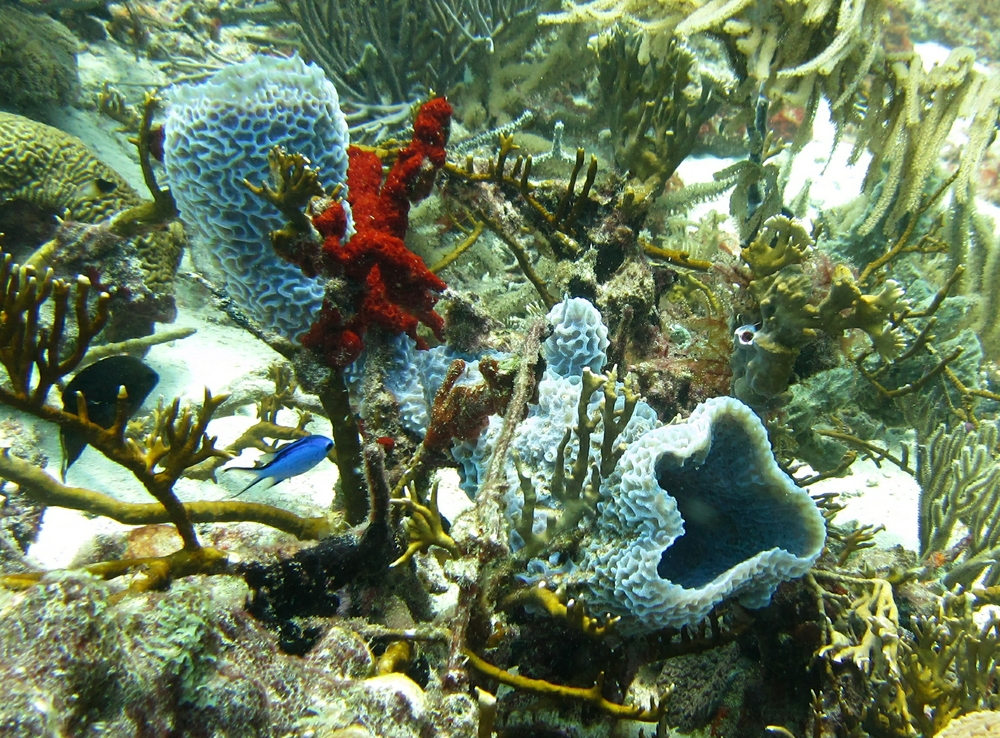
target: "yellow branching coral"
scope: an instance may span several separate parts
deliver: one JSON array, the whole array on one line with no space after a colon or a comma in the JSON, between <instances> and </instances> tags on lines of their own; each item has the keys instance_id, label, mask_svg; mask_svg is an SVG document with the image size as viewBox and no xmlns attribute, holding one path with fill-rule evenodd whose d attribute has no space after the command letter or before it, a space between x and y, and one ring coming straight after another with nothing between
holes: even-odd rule
<instances>
[{"instance_id":1,"label":"yellow branching coral","mask_svg":"<svg viewBox=\"0 0 1000 738\"><path fill-rule=\"evenodd\" d=\"M269 151L268 160L271 183L255 185L245 178L242 183L253 193L276 207L287 221L283 227L270 233L272 244L279 255L284 257L297 241L310 236L313 230L306 209L310 201L325 194L318 173L310 166L307 158L300 154L286 151L282 146L275 146Z\"/></svg>"},{"instance_id":2,"label":"yellow branching coral","mask_svg":"<svg viewBox=\"0 0 1000 738\"><path fill-rule=\"evenodd\" d=\"M40 277L33 268L15 265L10 256L0 252L0 361L6 373L6 382L0 382L0 403L75 432L108 459L131 472L158 504L152 505L124 505L101 493L64 486L28 463L7 455L0 459L0 473L40 501L137 521L169 519L183 541L183 550L162 559L106 562L90 568L96 575L117 576L137 567L146 570L146 578L137 584L142 587L158 586L173 576L218 570L225 562L225 553L200 546L193 521L253 519L308 537L317 537L329 531L325 520L308 520L265 506L242 508L226 503L182 504L172 488L189 467L228 453L215 447L215 439L207 434L208 423L225 398L206 391L203 404L198 408L181 407L179 400L157 410L151 430L141 440L126 436L130 408L124 387L119 389L115 418L108 429L89 420L86 398L78 391L75 412L48 404L49 391L81 364L91 343L108 318L108 294L99 294L90 308L90 282L81 276L74 286L55 278L50 270ZM8 585L35 581L42 573L34 573L7 580ZM68 331L70 324L75 326L75 336Z\"/></svg>"},{"instance_id":3,"label":"yellow branching coral","mask_svg":"<svg viewBox=\"0 0 1000 738\"><path fill-rule=\"evenodd\" d=\"M578 401L576 426L566 431L556 449L553 472L546 491L558 503L558 508L545 510L549 524L544 532L537 533L532 529L539 498L534 481L515 452L513 457L524 502L516 528L525 543L523 555L534 556L558 536L577 528L581 520L596 508L601 481L612 472L623 451L618 445L618 438L633 415L639 396L637 381L629 374L621 384L617 380L617 367L602 375L594 374L588 367L582 373L581 393ZM601 461L599 466L590 453L592 433L603 423ZM599 412L592 415L587 411L591 397L599 389L603 395ZM567 471L567 450L575 434L578 451ZM623 398L622 406L617 408L618 396Z\"/></svg>"},{"instance_id":4,"label":"yellow branching coral","mask_svg":"<svg viewBox=\"0 0 1000 738\"><path fill-rule=\"evenodd\" d=\"M897 668L898 660L899 630L898 610L893 596L891 583L883 579L870 579L870 587L850 603L851 618L864 630L859 638L844 635L835 630L831 631L832 641L816 654L840 662L851 661L866 674L883 674L888 670Z\"/></svg>"},{"instance_id":5,"label":"yellow branching coral","mask_svg":"<svg viewBox=\"0 0 1000 738\"><path fill-rule=\"evenodd\" d=\"M871 295L863 294L857 284L850 269L842 264L835 268L830 291L819 307L820 321L828 331L833 332L854 328L863 330L869 337L879 354L886 360L894 359L902 350L903 338L899 332L890 328L892 316L907 308L902 287L895 280L886 280L879 292Z\"/></svg>"},{"instance_id":6,"label":"yellow branching coral","mask_svg":"<svg viewBox=\"0 0 1000 738\"><path fill-rule=\"evenodd\" d=\"M41 469L22 459L10 455L6 449L0 452L0 478L17 483L20 492L45 505L80 510L87 513L107 517L127 525L147 525L172 522L164 506L157 503L126 503L98 491L64 485ZM315 539L324 537L329 531L330 524L326 517L304 518L282 509L268 505L234 500L183 503L191 523L257 522L291 534L301 539Z\"/></svg>"},{"instance_id":7,"label":"yellow branching coral","mask_svg":"<svg viewBox=\"0 0 1000 738\"><path fill-rule=\"evenodd\" d=\"M406 551L390 565L391 569L409 561L417 552L424 551L433 546L438 546L457 556L459 552L456 542L444 531L443 522L438 509L438 483L432 485L429 503L424 505L414 485L408 485L409 498L392 499L391 503L401 505L408 509L410 515L406 522L406 529L410 543Z\"/></svg>"},{"instance_id":8,"label":"yellow branching coral","mask_svg":"<svg viewBox=\"0 0 1000 738\"><path fill-rule=\"evenodd\" d=\"M499 668L487 662L466 648L463 653L473 667L488 677L512 687L537 694L558 698L580 700L589 702L608 714L621 719L649 722L658 722L662 716L665 709L669 691L661 697L657 703L644 709L612 702L603 697L604 673L600 674L594 685L588 689L555 684L544 680L528 678Z\"/></svg>"},{"instance_id":9,"label":"yellow branching coral","mask_svg":"<svg viewBox=\"0 0 1000 738\"><path fill-rule=\"evenodd\" d=\"M584 603L576 598L567 599L565 586L555 590L550 589L545 582L540 582L538 585L520 590L507 597L503 602L504 606L519 604L533 604L542 607L550 616L564 620L576 630L594 638L600 638L613 631L620 618L607 615L604 619L590 616Z\"/></svg>"},{"instance_id":10,"label":"yellow branching coral","mask_svg":"<svg viewBox=\"0 0 1000 738\"><path fill-rule=\"evenodd\" d=\"M3 302L0 318L0 359L11 383L9 389L0 387L0 401L30 412L43 406L51 389L57 381L77 367L85 354L87 346L107 322L109 295L101 292L92 315L88 307L91 284L84 276L77 279L73 304L73 312L77 328L76 345L70 353L64 354L63 331L70 309L71 284L55 278L51 268L39 276L32 267L21 267L13 262L11 255L0 252L0 292ZM40 330L41 308L50 298L55 307L50 328Z\"/></svg>"},{"instance_id":11,"label":"yellow branching coral","mask_svg":"<svg viewBox=\"0 0 1000 738\"><path fill-rule=\"evenodd\" d=\"M958 588L939 597L935 614L911 619L912 636L902 629L891 583L885 579L852 577L818 570L806 578L817 595L818 608L826 620L826 644L816 655L829 661L855 664L865 675L871 705L861 719L882 732L903 736L934 736L956 716L996 706L993 681L1000 662L1000 619L983 608L988 600ZM817 580L828 580L838 588L861 592L858 596L846 597L818 586Z\"/></svg>"}]
</instances>

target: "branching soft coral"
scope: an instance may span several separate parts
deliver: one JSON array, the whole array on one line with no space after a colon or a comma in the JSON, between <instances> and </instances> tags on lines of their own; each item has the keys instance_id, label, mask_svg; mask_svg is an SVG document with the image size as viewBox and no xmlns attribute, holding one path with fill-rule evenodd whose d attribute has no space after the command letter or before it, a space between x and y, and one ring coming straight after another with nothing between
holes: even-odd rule
<instances>
[{"instance_id":1,"label":"branching soft coral","mask_svg":"<svg viewBox=\"0 0 1000 738\"><path fill-rule=\"evenodd\" d=\"M146 576L133 584L139 588L158 587L178 576L219 571L227 562L224 552L202 546L194 526L195 522L253 520L312 539L329 533L326 518L305 519L269 506L227 502L182 503L172 488L188 468L228 453L215 447L215 439L207 433L208 422L225 398L207 392L200 408L182 408L178 399L156 412L153 429L141 440L127 437L128 397L123 386L119 389L114 422L106 428L90 420L86 399L78 392L75 412L49 404L50 392L82 363L92 340L100 333L108 318L109 294L101 293L92 301L90 281L80 276L74 285L54 277L52 269L40 273L32 267L16 265L8 254L0 253L0 404L78 433L88 444L133 476L155 500L156 504L124 504L101 492L65 486L32 464L7 453L0 455L0 477L19 484L19 492L41 503L82 510L134 524L166 520L172 522L183 542L183 548L163 558L105 561L87 568L93 574L110 578L141 568ZM38 580L45 572L32 572L0 578L6 586L26 586Z\"/></svg>"},{"instance_id":2,"label":"branching soft coral","mask_svg":"<svg viewBox=\"0 0 1000 738\"><path fill-rule=\"evenodd\" d=\"M352 146L349 153L348 196L356 232L346 240L347 221L342 203L336 201L312 221L323 237L321 274L349 279L353 295L352 315L327 299L319 318L302 340L304 345L321 354L328 365L341 368L355 361L363 346L363 337L368 325L378 325L392 333L405 333L423 345L416 332L419 322L429 327L440 340L443 334L443 319L432 310L445 283L429 271L421 258L407 249L403 241L407 228L410 203L428 196L437 170L443 166L452 109L444 98L436 98L423 105L414 123L414 134L411 143L401 151L383 184L381 159L373 151Z\"/></svg>"}]
</instances>

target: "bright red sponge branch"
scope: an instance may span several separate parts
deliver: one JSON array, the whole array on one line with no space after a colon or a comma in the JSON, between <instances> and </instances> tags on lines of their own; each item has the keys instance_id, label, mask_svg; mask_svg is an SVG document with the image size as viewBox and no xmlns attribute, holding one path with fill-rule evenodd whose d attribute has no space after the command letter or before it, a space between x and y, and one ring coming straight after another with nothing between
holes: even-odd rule
<instances>
[{"instance_id":1,"label":"bright red sponge branch","mask_svg":"<svg viewBox=\"0 0 1000 738\"><path fill-rule=\"evenodd\" d=\"M426 197L432 189L436 172L444 165L452 108L443 97L425 102L415 118L413 139L399 154L383 184L381 159L371 151L350 146L347 184L355 234L344 243L346 223L343 206L336 202L312 220L323 237L324 276L347 278L354 290L352 306L336 306L326 300L319 316L301 340L305 346L321 354L329 366L341 368L353 362L361 352L365 330L373 323L393 333L407 333L422 348L427 347L416 333L419 322L428 326L439 340L443 339L444 320L432 309L446 284L427 269L422 259L404 246L410 204Z\"/></svg>"}]
</instances>

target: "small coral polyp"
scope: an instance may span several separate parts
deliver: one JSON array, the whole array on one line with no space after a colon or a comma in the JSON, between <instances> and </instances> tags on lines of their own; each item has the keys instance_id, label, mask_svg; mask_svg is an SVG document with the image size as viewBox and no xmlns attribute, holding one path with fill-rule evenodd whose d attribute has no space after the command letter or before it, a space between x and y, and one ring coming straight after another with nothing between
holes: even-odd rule
<instances>
[{"instance_id":1,"label":"small coral polyp","mask_svg":"<svg viewBox=\"0 0 1000 738\"><path fill-rule=\"evenodd\" d=\"M648 631L697 623L724 599L737 596L746 607L765 607L780 582L806 574L822 552L825 541L825 521L812 499L779 468L772 454L763 425L750 408L734 398L719 397L700 404L685 422L653 429L631 444L602 488L596 534L587 542L577 576L584 571L583 583L592 610L601 609L622 617L622 631Z\"/></svg>"}]
</instances>

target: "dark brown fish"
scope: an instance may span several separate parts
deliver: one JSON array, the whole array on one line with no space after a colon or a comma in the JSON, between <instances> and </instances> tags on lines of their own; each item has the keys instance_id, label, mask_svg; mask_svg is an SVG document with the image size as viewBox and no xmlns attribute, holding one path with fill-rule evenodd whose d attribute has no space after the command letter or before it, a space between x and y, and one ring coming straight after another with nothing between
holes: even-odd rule
<instances>
[{"instance_id":1,"label":"dark brown fish","mask_svg":"<svg viewBox=\"0 0 1000 738\"><path fill-rule=\"evenodd\" d=\"M89 419L94 423L104 428L109 428L115 420L116 409L119 387L125 387L128 398L128 412L129 418L135 413L158 382L159 376L155 371L138 359L128 355L107 357L86 367L71 380L62 393L63 408L66 412L77 414L77 393L81 391L85 398ZM79 432L63 427L59 433L63 452L62 477L64 482L69 467L79 458L87 444Z\"/></svg>"}]
</instances>

